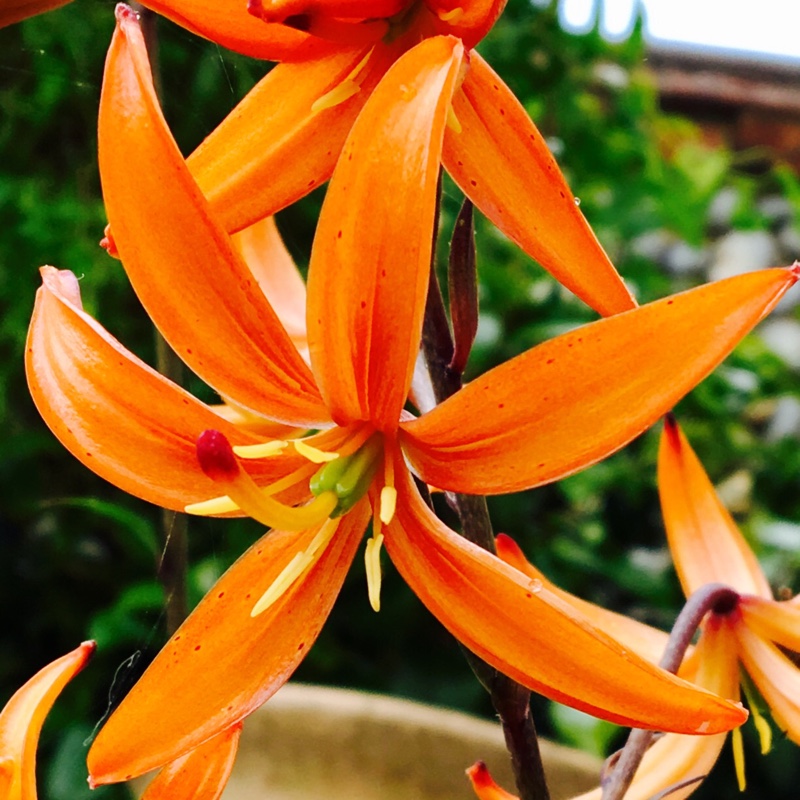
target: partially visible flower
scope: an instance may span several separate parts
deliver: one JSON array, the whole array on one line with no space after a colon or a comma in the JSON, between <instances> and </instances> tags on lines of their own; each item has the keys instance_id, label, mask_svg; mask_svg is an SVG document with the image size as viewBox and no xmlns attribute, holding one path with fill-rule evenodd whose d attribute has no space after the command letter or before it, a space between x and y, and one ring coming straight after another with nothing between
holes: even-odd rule
<instances>
[{"instance_id":1,"label":"partially visible flower","mask_svg":"<svg viewBox=\"0 0 800 800\"><path fill-rule=\"evenodd\" d=\"M0 4L0 28L10 25L37 14L54 9L66 4L72 0L3 0Z\"/></svg>"},{"instance_id":2,"label":"partially visible flower","mask_svg":"<svg viewBox=\"0 0 800 800\"><path fill-rule=\"evenodd\" d=\"M150 783L140 800L217 800L224 790L233 767L242 728L241 723L236 723L174 761L164 766Z\"/></svg>"},{"instance_id":3,"label":"partially visible flower","mask_svg":"<svg viewBox=\"0 0 800 800\"><path fill-rule=\"evenodd\" d=\"M659 450L658 483L667 534L676 569L687 597L707 584L725 584L740 594L737 602L713 610L704 622L698 643L677 674L724 697L739 700L741 663L772 712L773 719L791 740L800 744L800 669L790 655L800 653L800 596L777 602L755 556L716 493L712 483L674 418L667 416ZM647 800L668 791L669 800L682 800L690 795L715 764L727 735L698 736L666 733L647 751L624 800ZM658 640L665 634L604 610L561 592L560 596L584 611L599 629L608 631L633 651L654 661L659 655ZM510 539L498 536L498 555L544 585L551 585L523 556ZM771 727L759 711L757 698L749 697L751 714L761 739L762 752L768 752L771 742ZM500 798L491 779L476 768L472 783L481 800ZM744 786L741 734L738 729L733 732L734 755L740 787ZM574 800L601 800L599 788Z\"/></svg>"},{"instance_id":4,"label":"partially visible flower","mask_svg":"<svg viewBox=\"0 0 800 800\"><path fill-rule=\"evenodd\" d=\"M77 458L122 488L160 505L208 514L247 514L275 528L235 563L177 632L102 730L90 754L90 769L97 783L121 780L172 761L234 725L271 696L299 664L321 629L372 516L374 532L365 549L370 600L377 607L382 541L401 575L442 623L473 652L527 687L607 718L655 728L725 730L743 720L741 708L665 674L597 630L575 608L443 525L423 503L408 467L434 486L465 493L505 493L552 481L601 459L647 428L714 367L798 278L794 270L766 270L697 289L584 327L539 346L485 374L430 412L412 420L404 410L419 344L428 284L438 165L450 99L459 78L464 48L452 37L431 37L403 55L385 76L358 118L326 196L308 271L308 367L192 179L158 109L140 30L133 15L122 8L107 64L100 113L100 169L108 215L123 264L143 304L177 353L211 386L237 406L317 434L288 442L267 441L224 419L137 360L82 310L75 276L45 267L30 332L26 365L32 394L47 423Z\"/></svg>"},{"instance_id":5,"label":"partially visible flower","mask_svg":"<svg viewBox=\"0 0 800 800\"><path fill-rule=\"evenodd\" d=\"M0 799L5 800L36 800L36 752L40 733L44 720L58 696L66 685L88 662L95 650L95 643L89 641L43 668L12 696L0 714Z\"/></svg>"},{"instance_id":6,"label":"partially visible flower","mask_svg":"<svg viewBox=\"0 0 800 800\"><path fill-rule=\"evenodd\" d=\"M146 0L144 5L207 38L248 55L285 62L274 67L188 159L190 169L224 227L231 233L281 209L329 179L356 117L394 62L422 40L444 36L456 37L466 49L464 77L453 98L441 156L442 163L461 189L495 225L580 298L605 315L633 308L636 303L588 225L538 129L506 84L473 48L489 31L505 7L505 0L295 0L251 0L248 14L246 0ZM350 155L358 159L369 157L358 149ZM383 178L376 164L375 184Z\"/></svg>"},{"instance_id":7,"label":"partially visible flower","mask_svg":"<svg viewBox=\"0 0 800 800\"><path fill-rule=\"evenodd\" d=\"M718 497L708 476L674 419L667 417L659 454L659 491L669 543L684 592L688 595L706 583L726 584L740 595L737 603L712 615L733 632L736 655L770 709L774 721L791 740L800 745L800 670L791 656L800 653L800 595L788 600L776 600L755 555ZM754 713L764 752L769 749L771 733L768 722ZM734 748L736 753L741 753L741 743L735 730ZM739 759L740 784L744 782L743 767ZM756 704L751 702L751 710L757 712Z\"/></svg>"}]
</instances>

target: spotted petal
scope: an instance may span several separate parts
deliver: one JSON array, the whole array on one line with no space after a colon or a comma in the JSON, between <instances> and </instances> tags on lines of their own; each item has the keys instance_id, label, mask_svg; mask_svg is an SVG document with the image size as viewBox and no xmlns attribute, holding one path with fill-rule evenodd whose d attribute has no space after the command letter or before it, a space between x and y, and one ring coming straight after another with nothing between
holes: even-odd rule
<instances>
[{"instance_id":1,"label":"spotted petal","mask_svg":"<svg viewBox=\"0 0 800 800\"><path fill-rule=\"evenodd\" d=\"M369 507L363 502L344 517L335 536L317 562L268 609L254 618L250 615L256 603L298 551L307 546L317 533L317 528L296 533L272 531L250 548L221 578L159 654L98 735L88 757L89 770L95 785L126 780L176 759L244 718L267 700L287 680L314 642L335 600L368 519Z\"/></svg>"},{"instance_id":2,"label":"spotted petal","mask_svg":"<svg viewBox=\"0 0 800 800\"><path fill-rule=\"evenodd\" d=\"M548 589L448 529L425 507L406 470L399 469L398 504L395 520L388 526L385 544L395 566L430 611L466 647L510 678L552 699L620 724L691 733L714 733L734 727L746 719L746 712L740 707L697 688L625 650L620 644L592 626L580 612Z\"/></svg>"},{"instance_id":3,"label":"spotted petal","mask_svg":"<svg viewBox=\"0 0 800 800\"><path fill-rule=\"evenodd\" d=\"M460 132L449 129L445 137L444 165L466 195L505 233L570 290L602 314L609 315L633 308L636 304L578 208L576 202L543 138L522 106L507 86L478 54L471 54L471 70L454 100L453 108L461 126Z\"/></svg>"},{"instance_id":4,"label":"spotted petal","mask_svg":"<svg viewBox=\"0 0 800 800\"><path fill-rule=\"evenodd\" d=\"M132 283L145 308L178 355L212 387L241 406L285 422L306 424L328 420L309 370L225 233L213 218L205 200L190 175L158 108L141 30L133 13L119 6L117 27L108 56L101 100L99 126L99 161L106 207L116 245Z\"/></svg>"},{"instance_id":5,"label":"spotted petal","mask_svg":"<svg viewBox=\"0 0 800 800\"><path fill-rule=\"evenodd\" d=\"M77 278L71 273L46 266L42 271L43 285L38 292L26 348L26 370L29 387L37 408L58 439L89 468L126 491L162 506L182 510L186 504L215 497L220 490L199 468L196 455L197 435L209 428L220 430L233 444L252 444L261 440L236 428L130 353L81 308ZM303 460L298 455L247 462L255 478L264 484L292 470Z\"/></svg>"},{"instance_id":6,"label":"spotted petal","mask_svg":"<svg viewBox=\"0 0 800 800\"><path fill-rule=\"evenodd\" d=\"M421 478L435 487L466 493L488 494L518 491L565 477L613 453L655 422L726 357L743 336L769 311L798 277L798 269L773 269L747 274L695 289L582 327L532 349L477 378L451 398L416 420L402 423L401 434L405 452Z\"/></svg>"},{"instance_id":7,"label":"spotted petal","mask_svg":"<svg viewBox=\"0 0 800 800\"><path fill-rule=\"evenodd\" d=\"M330 186L319 221L309 269L308 332L312 365L321 390L337 424L367 419L383 430L395 430L407 396L419 344L428 280L439 162L447 112L462 64L463 46L453 37L434 37L421 42L394 64L366 104L350 134Z\"/></svg>"}]
</instances>

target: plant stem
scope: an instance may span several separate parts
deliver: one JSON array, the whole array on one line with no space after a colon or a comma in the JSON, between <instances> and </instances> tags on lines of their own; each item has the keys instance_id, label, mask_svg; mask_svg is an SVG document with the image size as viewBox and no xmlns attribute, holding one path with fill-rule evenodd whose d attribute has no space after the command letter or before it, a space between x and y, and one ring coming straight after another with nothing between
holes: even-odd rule
<instances>
[{"instance_id":1,"label":"plant stem","mask_svg":"<svg viewBox=\"0 0 800 800\"><path fill-rule=\"evenodd\" d=\"M509 751L520 800L550 800L535 727L530 710L530 691L501 673L465 648L465 656L474 673L489 694L493 705L500 719L507 747ZM455 349L436 273L432 262L422 337L422 349L436 402L440 403L461 389L461 372L451 367ZM463 536L489 552L496 553L494 536L485 497L473 495L449 494L448 499L460 518ZM434 230L433 262L435 258L436 223Z\"/></svg>"},{"instance_id":2,"label":"plant stem","mask_svg":"<svg viewBox=\"0 0 800 800\"><path fill-rule=\"evenodd\" d=\"M693 637L707 613L727 613L738 603L739 595L732 589L717 582L702 587L690 596L675 622L659 666L671 673L677 672ZM629 787L640 764L655 735L653 731L634 729L629 735L627 742L620 752L612 770L603 784L602 800L621 800Z\"/></svg>"}]
</instances>

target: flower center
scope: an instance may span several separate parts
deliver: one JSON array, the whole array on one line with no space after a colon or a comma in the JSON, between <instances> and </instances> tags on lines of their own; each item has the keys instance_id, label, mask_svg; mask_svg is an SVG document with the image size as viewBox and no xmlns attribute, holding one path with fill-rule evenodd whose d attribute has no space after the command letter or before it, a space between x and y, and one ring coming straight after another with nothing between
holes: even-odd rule
<instances>
[{"instance_id":1,"label":"flower center","mask_svg":"<svg viewBox=\"0 0 800 800\"><path fill-rule=\"evenodd\" d=\"M380 550L383 540L381 526L393 520L396 504L393 449L387 446L383 435L365 425L352 429L337 453L320 449L301 439L287 441L275 440L255 445L232 447L224 434L216 430L205 430L197 439L197 456L200 467L211 480L225 488L226 495L185 507L188 513L203 515L220 515L240 510L267 526L289 531L321 527L309 546L295 555L255 605L251 613L254 617L269 608L294 582L308 571L324 552L337 530L340 518L356 505L368 492L382 470L383 485L379 494L373 497L373 536L367 543L365 554L369 601L376 612L380 606ZM275 457L291 446L308 462L265 487L260 487L241 466L240 459L259 459ZM306 504L291 506L274 499L276 494L292 489L300 489L307 485L313 498Z\"/></svg>"}]
</instances>

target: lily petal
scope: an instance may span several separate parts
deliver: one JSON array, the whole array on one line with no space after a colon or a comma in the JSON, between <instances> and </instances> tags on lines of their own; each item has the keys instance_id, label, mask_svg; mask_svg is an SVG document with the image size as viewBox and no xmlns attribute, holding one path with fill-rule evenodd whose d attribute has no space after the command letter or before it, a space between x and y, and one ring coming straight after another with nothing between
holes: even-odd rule
<instances>
[{"instance_id":1,"label":"lily petal","mask_svg":"<svg viewBox=\"0 0 800 800\"><path fill-rule=\"evenodd\" d=\"M518 545L508 535L500 533L496 538L497 553L498 557L547 589L562 600L572 606L595 627L611 636L628 650L653 663L658 663L666 648L669 638L667 633L626 616L603 608L580 598L560 588L547 579L534 565L528 562Z\"/></svg>"},{"instance_id":2,"label":"lily petal","mask_svg":"<svg viewBox=\"0 0 800 800\"><path fill-rule=\"evenodd\" d=\"M746 626L762 637L770 640L787 649L800 653L800 606L795 602L785 601L779 602L752 595L747 595L740 598L739 605Z\"/></svg>"},{"instance_id":3,"label":"lily petal","mask_svg":"<svg viewBox=\"0 0 800 800\"><path fill-rule=\"evenodd\" d=\"M770 586L754 554L716 493L703 467L674 418L667 416L659 450L658 483L664 522L675 566L686 596L708 583L719 582L731 587L738 592L773 599Z\"/></svg>"},{"instance_id":4,"label":"lily petal","mask_svg":"<svg viewBox=\"0 0 800 800\"><path fill-rule=\"evenodd\" d=\"M744 625L739 625L736 629L739 646L739 654L743 664L767 703L776 722L792 741L800 745L800 669L772 643L764 640Z\"/></svg>"},{"instance_id":5,"label":"lily petal","mask_svg":"<svg viewBox=\"0 0 800 800\"><path fill-rule=\"evenodd\" d=\"M387 73L360 114L347 141L323 205L309 267L308 332L312 365L321 391L337 424L369 419L385 431L395 430L407 396L419 344L429 274L436 190L442 141L448 108L462 66L463 46L453 37L434 37L423 41L400 58Z\"/></svg>"},{"instance_id":6,"label":"lily petal","mask_svg":"<svg viewBox=\"0 0 800 800\"><path fill-rule=\"evenodd\" d=\"M256 617L250 616L255 604L293 557L313 540L318 528L296 533L272 531L256 543L224 574L163 649L100 732L87 758L94 785L127 780L177 758L243 719L273 695L291 675L316 638L334 602L359 543L369 515L369 506L363 501L343 518L330 544L305 575L297 579L271 607Z\"/></svg>"},{"instance_id":7,"label":"lily petal","mask_svg":"<svg viewBox=\"0 0 800 800\"><path fill-rule=\"evenodd\" d=\"M230 232L239 230L289 205L330 178L349 130L372 90L386 71L393 57L386 45L378 44L354 79L350 77L370 52L369 47L348 47L329 56L305 63L277 65L259 82L186 161L219 222ZM342 102L326 106L325 99L348 79L359 89Z\"/></svg>"},{"instance_id":8,"label":"lily petal","mask_svg":"<svg viewBox=\"0 0 800 800\"><path fill-rule=\"evenodd\" d=\"M699 689L640 658L594 627L572 605L447 528L425 506L406 471L398 463L399 491L396 518L386 527L385 546L399 572L439 621L471 651L512 679L548 697L604 719L622 724L688 733L714 733L734 727L747 719L744 709Z\"/></svg>"},{"instance_id":9,"label":"lily petal","mask_svg":"<svg viewBox=\"0 0 800 800\"><path fill-rule=\"evenodd\" d=\"M242 726L239 722L175 761L165 766L148 786L141 800L217 800L224 790L233 767L238 747Z\"/></svg>"},{"instance_id":10,"label":"lily petal","mask_svg":"<svg viewBox=\"0 0 800 800\"><path fill-rule=\"evenodd\" d=\"M325 422L328 418L315 387L313 377L225 233L214 220L199 189L195 185L162 117L153 88L144 40L134 13L119 5L117 26L109 52L100 104L99 135L100 170L107 210L116 245L132 283L146 310L180 357L207 383L238 404L281 421L301 424ZM197 337L200 328L214 330L214 336Z\"/></svg>"},{"instance_id":11,"label":"lily petal","mask_svg":"<svg viewBox=\"0 0 800 800\"><path fill-rule=\"evenodd\" d=\"M797 280L797 269L763 270L694 289L588 325L544 343L490 371L420 418L401 424L401 439L407 456L421 479L436 487L463 493L488 494L516 491L554 481L586 467L615 452L657 420L725 358L731 350Z\"/></svg>"},{"instance_id":12,"label":"lily petal","mask_svg":"<svg viewBox=\"0 0 800 800\"><path fill-rule=\"evenodd\" d=\"M252 444L262 441L229 424L203 404L139 360L81 309L77 278L72 273L45 266L42 270L43 285L38 291L26 347L26 374L35 405L55 435L82 463L123 490L161 506L182 510L187 504L217 496L219 488L203 474L196 459L196 439L207 428L220 430L233 444ZM265 484L302 464L300 456L281 456L247 463L248 471Z\"/></svg>"},{"instance_id":13,"label":"lily petal","mask_svg":"<svg viewBox=\"0 0 800 800\"><path fill-rule=\"evenodd\" d=\"M234 51L256 58L274 61L293 61L314 58L331 50L330 44L290 26L264 23L247 12L247 3L239 0L147 0L142 5L168 18L185 29Z\"/></svg>"},{"instance_id":14,"label":"lily petal","mask_svg":"<svg viewBox=\"0 0 800 800\"><path fill-rule=\"evenodd\" d=\"M636 303L599 243L580 210L543 138L523 107L503 81L478 54L471 55L471 67L461 89L454 98L453 108L463 130L448 129L445 136L444 165L461 189L495 225L534 258L560 282L604 316L634 308Z\"/></svg>"},{"instance_id":15,"label":"lily petal","mask_svg":"<svg viewBox=\"0 0 800 800\"><path fill-rule=\"evenodd\" d=\"M67 4L71 0L5 0L0 8L0 28L16 23L31 16L51 10Z\"/></svg>"},{"instance_id":16,"label":"lily petal","mask_svg":"<svg viewBox=\"0 0 800 800\"><path fill-rule=\"evenodd\" d=\"M81 644L78 648L56 660L41 670L13 695L0 714L0 795L5 800L36 800L36 750L42 725L53 704L65 686L88 662L95 650L95 643L90 641Z\"/></svg>"},{"instance_id":17,"label":"lily petal","mask_svg":"<svg viewBox=\"0 0 800 800\"><path fill-rule=\"evenodd\" d=\"M709 736L694 736L669 733L655 742L645 755L630 787L625 795L625 800L649 800L677 784L707 775L715 764L726 738L726 732ZM695 651L699 670L693 680L699 685L721 696L736 700L739 696L739 674L736 638L729 620L717 615L711 615L707 620ZM694 792L699 785L699 781L668 794L669 800L682 800ZM601 790L597 789L572 800L601 800Z\"/></svg>"},{"instance_id":18,"label":"lily petal","mask_svg":"<svg viewBox=\"0 0 800 800\"><path fill-rule=\"evenodd\" d=\"M232 240L282 324L301 354L307 350L306 321L306 288L305 283L279 233L273 217L267 217L232 236Z\"/></svg>"}]
</instances>

